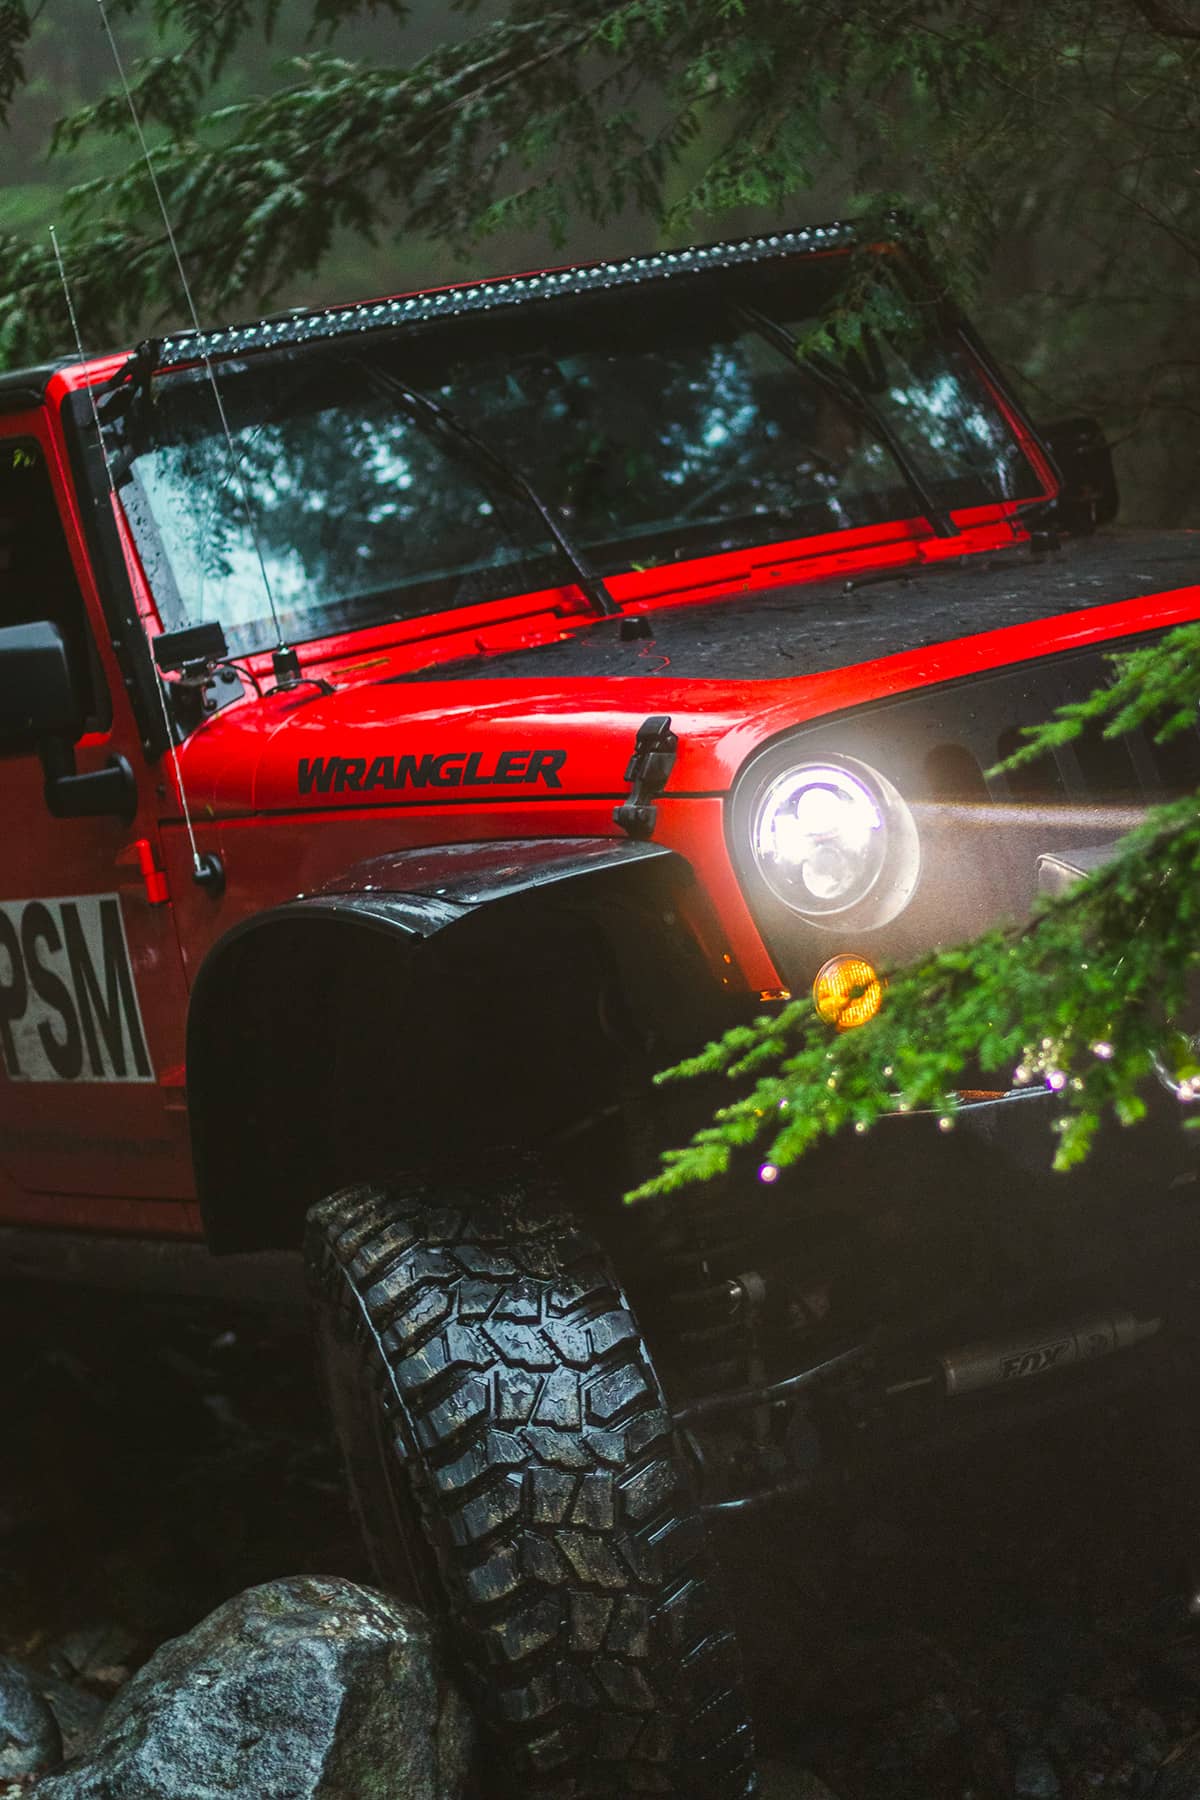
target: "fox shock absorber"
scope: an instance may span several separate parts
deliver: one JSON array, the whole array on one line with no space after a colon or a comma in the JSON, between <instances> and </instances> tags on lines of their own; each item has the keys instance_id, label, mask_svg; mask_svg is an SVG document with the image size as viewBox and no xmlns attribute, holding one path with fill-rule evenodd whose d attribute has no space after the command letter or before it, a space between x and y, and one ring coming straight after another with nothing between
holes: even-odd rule
<instances>
[{"instance_id":1,"label":"fox shock absorber","mask_svg":"<svg viewBox=\"0 0 1200 1800\"><path fill-rule=\"evenodd\" d=\"M1161 1330L1162 1319L1141 1320L1127 1311L1092 1317L1064 1328L1035 1336L1026 1335L968 1345L940 1358L947 1394L952 1396L987 1388L1001 1387L1103 1358L1147 1340Z\"/></svg>"},{"instance_id":2,"label":"fox shock absorber","mask_svg":"<svg viewBox=\"0 0 1200 1800\"><path fill-rule=\"evenodd\" d=\"M1126 1310L1095 1316L1057 1328L971 1343L943 1354L937 1362L946 1397L1005 1387L1105 1358L1154 1337L1162 1329L1162 1318L1141 1319ZM886 1390L889 1396L938 1384L939 1374L931 1374L893 1384Z\"/></svg>"}]
</instances>

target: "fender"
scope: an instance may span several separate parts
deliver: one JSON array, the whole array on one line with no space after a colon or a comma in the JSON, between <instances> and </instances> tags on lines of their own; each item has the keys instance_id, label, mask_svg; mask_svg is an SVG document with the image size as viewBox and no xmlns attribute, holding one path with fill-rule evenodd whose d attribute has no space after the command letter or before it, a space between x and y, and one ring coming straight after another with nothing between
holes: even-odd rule
<instances>
[{"instance_id":1,"label":"fender","mask_svg":"<svg viewBox=\"0 0 1200 1800\"><path fill-rule=\"evenodd\" d=\"M669 859L681 864L679 856L662 845L611 838L565 838L548 840L500 840L451 845L395 853L366 861L321 889L321 900L333 898L370 909L378 897L414 899L418 907L413 922L420 936L430 935L440 905L459 917L470 908L641 861ZM420 924L422 917L430 922L427 929Z\"/></svg>"},{"instance_id":2,"label":"fender","mask_svg":"<svg viewBox=\"0 0 1200 1800\"><path fill-rule=\"evenodd\" d=\"M381 1006L368 972L412 965L427 940L451 932L490 907L506 907L557 888L571 888L573 897L597 883L597 908L613 877L635 864L657 864L687 882L691 872L685 860L661 845L612 837L542 840L503 840L396 852L356 864L312 894L302 894L242 921L209 950L193 986L187 1026L187 1070L194 1172L206 1238L214 1252L273 1247L292 1234L282 1217L285 1195L272 1205L263 1198L285 1186L303 1131L312 1131L336 1075L325 1029L321 986L352 990L364 1008ZM406 1015L408 1031L421 1034L421 1018Z\"/></svg>"}]
</instances>

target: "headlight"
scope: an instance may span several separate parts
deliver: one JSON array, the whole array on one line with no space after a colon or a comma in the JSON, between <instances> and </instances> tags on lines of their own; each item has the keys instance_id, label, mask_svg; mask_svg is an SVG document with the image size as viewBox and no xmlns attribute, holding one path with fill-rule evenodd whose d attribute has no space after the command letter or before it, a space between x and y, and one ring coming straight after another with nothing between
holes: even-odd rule
<instances>
[{"instance_id":1,"label":"headlight","mask_svg":"<svg viewBox=\"0 0 1200 1800\"><path fill-rule=\"evenodd\" d=\"M752 817L752 847L760 872L779 899L814 923L879 927L896 917L914 893L920 869L919 841L911 812L893 785L880 773L849 757L830 758L785 770L771 779L758 798Z\"/></svg>"}]
</instances>

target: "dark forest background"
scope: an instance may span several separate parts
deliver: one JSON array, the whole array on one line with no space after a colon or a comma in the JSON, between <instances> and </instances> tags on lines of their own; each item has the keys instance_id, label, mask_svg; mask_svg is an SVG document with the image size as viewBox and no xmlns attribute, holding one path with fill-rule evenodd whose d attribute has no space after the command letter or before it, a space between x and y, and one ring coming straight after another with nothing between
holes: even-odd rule
<instances>
[{"instance_id":1,"label":"dark forest background","mask_svg":"<svg viewBox=\"0 0 1200 1800\"><path fill-rule=\"evenodd\" d=\"M827 219L892 196L914 205L986 339L1019 383L1031 413L1044 420L1080 411L1100 416L1115 448L1126 522L1180 524L1195 520L1200 469L1200 102L1200 26L1153 0L1047 0L1036 6L874 7L704 2L685 9L662 2L657 43L684 24L697 35L685 54L711 56L713 101L677 130L671 69L655 70L634 101L615 89L597 109L635 108L643 144L659 130L664 147L655 205L636 205L637 181L592 205L543 205L544 194L489 207L483 239L455 218L440 226L436 197L422 230L405 195L365 181L369 235L331 207L329 241L266 276L252 265L240 290L235 272L202 301L206 319L439 283L457 278ZM20 54L24 72L0 137L0 362L17 363L69 339L50 288L5 310L3 266L27 273L28 246L44 245L47 226L72 212L64 196L74 183L101 183L75 217L76 242L92 241L98 271L111 241L105 185L131 166L132 145L103 113L50 154L58 122L108 93L114 79L94 0L42 0ZM310 8L281 5L268 42L261 9L246 4L232 51L203 83L208 123L185 120L176 137L212 151L242 126L211 122L212 111L329 76L325 48L309 36ZM378 12L337 6L336 57L367 70L410 68L489 27L488 9L417 2L404 17L382 0ZM198 58L205 48L204 9L173 2L156 12L117 0L112 17L131 68L144 56ZM750 153L730 178L722 137L757 76L737 69L738 56L764 63L768 94L791 106L794 142L765 141L758 174ZM114 320L92 306L86 275L80 281L89 331L123 337L184 312L171 302ZM569 130L557 145L550 111L550 155L578 156ZM548 44L576 15L545 13ZM623 9L640 29L653 9L641 3ZM520 96L536 134L536 103Z\"/></svg>"}]
</instances>

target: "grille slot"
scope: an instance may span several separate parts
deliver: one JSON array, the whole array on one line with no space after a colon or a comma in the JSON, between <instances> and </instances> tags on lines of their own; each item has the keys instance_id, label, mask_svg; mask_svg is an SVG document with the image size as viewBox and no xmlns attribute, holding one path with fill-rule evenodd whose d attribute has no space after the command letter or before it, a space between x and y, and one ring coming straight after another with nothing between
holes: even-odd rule
<instances>
[{"instance_id":1,"label":"grille slot","mask_svg":"<svg viewBox=\"0 0 1200 1800\"><path fill-rule=\"evenodd\" d=\"M1105 738L1099 726L1093 723L1067 749L1071 751L1078 783L1077 794L1080 799L1104 802L1117 801L1139 803L1145 794L1128 737Z\"/></svg>"},{"instance_id":2,"label":"grille slot","mask_svg":"<svg viewBox=\"0 0 1200 1800\"><path fill-rule=\"evenodd\" d=\"M1200 731L1190 728L1162 744L1155 743L1151 731L1139 730L1106 739L1099 724L1091 722L1079 737L987 783L992 799L1047 804L1070 802L1094 805L1146 806L1200 789ZM1019 749L1024 740L1020 728L1008 727L997 739L996 760L1002 761ZM935 797L967 798L965 793Z\"/></svg>"},{"instance_id":3,"label":"grille slot","mask_svg":"<svg viewBox=\"0 0 1200 1800\"><path fill-rule=\"evenodd\" d=\"M923 791L933 801L985 803L989 797L988 785L977 758L966 748L957 744L942 744L931 750L925 758Z\"/></svg>"},{"instance_id":4,"label":"grille slot","mask_svg":"<svg viewBox=\"0 0 1200 1800\"><path fill-rule=\"evenodd\" d=\"M1005 796L1020 801L1058 802L1065 799L1067 790L1063 777L1061 760L1048 753L1044 753L1032 761L1004 773L999 779ZM1021 729L1013 726L1001 732L996 745L996 762L1004 761L1022 747L1024 739Z\"/></svg>"},{"instance_id":5,"label":"grille slot","mask_svg":"<svg viewBox=\"0 0 1200 1800\"><path fill-rule=\"evenodd\" d=\"M1200 784L1200 733L1190 727L1164 743L1155 743L1149 730L1137 732L1133 750L1139 762L1146 768L1148 776L1147 785L1153 798L1174 797L1195 790Z\"/></svg>"}]
</instances>

